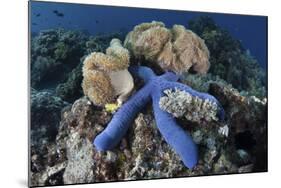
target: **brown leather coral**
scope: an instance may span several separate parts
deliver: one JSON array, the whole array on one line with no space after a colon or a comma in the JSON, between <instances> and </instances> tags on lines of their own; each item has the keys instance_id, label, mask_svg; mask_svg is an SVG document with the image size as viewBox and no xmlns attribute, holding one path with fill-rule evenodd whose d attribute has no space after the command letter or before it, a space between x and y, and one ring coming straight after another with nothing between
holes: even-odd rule
<instances>
[{"instance_id":1,"label":"brown leather coral","mask_svg":"<svg viewBox=\"0 0 281 188\"><path fill-rule=\"evenodd\" d=\"M124 46L129 49L132 54L137 58L144 57L146 60L157 63L163 70L171 70L178 73L188 72L190 68L199 73L206 73L210 67L209 58L209 52L207 47L202 39L190 30L187 30L184 26L180 25L174 25L172 29L166 29L163 22L156 22L154 21L150 23L143 23L139 25L135 26L133 31L129 32L125 39Z\"/></svg>"},{"instance_id":2,"label":"brown leather coral","mask_svg":"<svg viewBox=\"0 0 281 188\"><path fill-rule=\"evenodd\" d=\"M84 94L95 104L101 106L111 102L115 102L116 97L119 104L125 101L127 97L130 93L134 86L133 79L131 75L127 69L129 65L129 51L121 45L121 41L118 39L112 39L110 46L106 49L106 54L99 52L94 52L88 55L85 59L83 63L83 79L82 86ZM122 85L121 82L122 79Z\"/></svg>"}]
</instances>

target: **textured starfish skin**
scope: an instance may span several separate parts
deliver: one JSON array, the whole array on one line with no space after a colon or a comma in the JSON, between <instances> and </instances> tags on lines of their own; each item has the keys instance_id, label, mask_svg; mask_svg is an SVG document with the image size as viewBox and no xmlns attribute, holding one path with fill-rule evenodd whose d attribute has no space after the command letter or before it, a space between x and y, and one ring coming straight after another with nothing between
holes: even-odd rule
<instances>
[{"instance_id":1,"label":"textured starfish skin","mask_svg":"<svg viewBox=\"0 0 281 188\"><path fill-rule=\"evenodd\" d=\"M160 109L159 105L159 101L163 94L163 90L168 89L173 89L177 88L185 91L189 93L193 96L199 97L203 99L207 99L215 103L220 106L219 102L211 95L204 93L198 92L186 85L176 82L180 78L171 71L157 77L149 67L137 66L139 67L131 67L130 70L133 74L141 78L145 81L145 86L135 94L117 111L104 131L95 138L93 143L98 151L105 151L114 148L120 141L125 134L139 112L150 100L152 100L154 115L156 120L156 124L160 132L166 141L180 157L183 162L188 168L192 168L197 164L198 158L198 153L197 146L192 139L191 136L178 125L174 117L170 114ZM221 120L224 118L224 112L221 107L218 116Z\"/></svg>"}]
</instances>

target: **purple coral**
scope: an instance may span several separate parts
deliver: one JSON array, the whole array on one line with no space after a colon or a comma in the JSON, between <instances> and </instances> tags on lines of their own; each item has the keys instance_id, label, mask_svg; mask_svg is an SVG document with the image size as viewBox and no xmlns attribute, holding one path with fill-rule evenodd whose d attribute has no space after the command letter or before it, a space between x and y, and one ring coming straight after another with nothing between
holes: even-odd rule
<instances>
[{"instance_id":1,"label":"purple coral","mask_svg":"<svg viewBox=\"0 0 281 188\"><path fill-rule=\"evenodd\" d=\"M137 67L131 67L130 70L133 74L141 78L145 81L145 86L135 94L118 110L104 131L95 138L93 143L97 149L97 150L102 151L108 150L114 148L120 141L125 134L140 110L152 99L153 105L154 115L156 119L156 123L159 130L168 144L171 146L180 157L183 162L188 168L192 168L197 164L198 156L197 146L193 141L190 135L181 128L176 122L175 117L159 108L159 101L162 96L165 89L179 89L187 92L194 97L196 96L203 99L207 99L215 103L220 106L219 102L212 96L208 94L198 92L183 84L176 82L179 78L176 74L169 72L159 76L156 76L152 70L147 67L139 66ZM223 120L224 117L224 110L220 107L218 113L218 117Z\"/></svg>"}]
</instances>

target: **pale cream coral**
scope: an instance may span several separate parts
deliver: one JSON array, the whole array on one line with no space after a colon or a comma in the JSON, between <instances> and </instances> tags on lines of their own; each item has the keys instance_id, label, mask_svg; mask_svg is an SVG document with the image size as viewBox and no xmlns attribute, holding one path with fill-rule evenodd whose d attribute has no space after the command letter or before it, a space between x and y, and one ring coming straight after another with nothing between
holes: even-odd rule
<instances>
[{"instance_id":1,"label":"pale cream coral","mask_svg":"<svg viewBox=\"0 0 281 188\"><path fill-rule=\"evenodd\" d=\"M195 71L199 73L206 73L208 70L210 65L209 60L209 52L203 40L194 33L181 25L174 25L172 29L167 29L162 22L156 22L154 21L150 23L145 23L135 26L133 31L129 32L125 39L124 46L128 48L136 58L144 57L147 60L153 63L157 63L163 70L170 70L174 71L178 73L187 72L191 68Z\"/></svg>"},{"instance_id":2,"label":"pale cream coral","mask_svg":"<svg viewBox=\"0 0 281 188\"><path fill-rule=\"evenodd\" d=\"M129 63L129 51L122 46L120 39L112 39L110 46L106 50L106 54L99 52L94 52L87 56L84 61L83 66L83 78L82 87L85 95L89 97L92 102L97 105L102 106L108 103L115 101L116 97L119 104L123 103L127 98L134 86L133 82L133 78L127 70Z\"/></svg>"}]
</instances>

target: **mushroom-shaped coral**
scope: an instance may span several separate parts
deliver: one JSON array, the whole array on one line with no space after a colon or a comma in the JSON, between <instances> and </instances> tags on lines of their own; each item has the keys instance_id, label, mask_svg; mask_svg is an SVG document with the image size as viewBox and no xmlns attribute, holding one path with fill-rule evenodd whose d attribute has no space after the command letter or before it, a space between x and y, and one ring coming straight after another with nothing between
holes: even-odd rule
<instances>
[{"instance_id":1,"label":"mushroom-shaped coral","mask_svg":"<svg viewBox=\"0 0 281 188\"><path fill-rule=\"evenodd\" d=\"M201 73L206 73L210 67L209 58L209 52L207 47L202 39L190 30L187 30L184 26L180 25L174 25L172 29L166 29L163 22L156 22L154 21L150 23L143 23L134 27L134 30L128 33L124 42L124 46L129 49L132 54L137 58L145 57L143 58L154 63L155 62L164 70L171 70L177 73L181 73L186 72L191 68L196 72Z\"/></svg>"},{"instance_id":2,"label":"mushroom-shaped coral","mask_svg":"<svg viewBox=\"0 0 281 188\"><path fill-rule=\"evenodd\" d=\"M117 101L119 105L125 101L132 90L134 86L133 79L131 75L127 69L129 65L129 51L122 46L120 39L114 39L110 42L110 46L106 50L106 54L99 52L94 52L86 57L83 63L83 78L82 87L85 95L96 105L102 106L110 102L114 102L117 96Z\"/></svg>"},{"instance_id":3,"label":"mushroom-shaped coral","mask_svg":"<svg viewBox=\"0 0 281 188\"><path fill-rule=\"evenodd\" d=\"M181 158L183 162L189 169L196 165L198 158L198 154L197 147L190 135L181 128L171 114L161 109L159 103L161 98L164 94L163 91L170 89L178 89L186 92L193 97L197 97L204 101L208 100L213 104L217 106L216 110L216 114L220 120L224 118L224 112L219 103L214 97L208 94L198 92L183 84L177 82L178 76L171 72L167 72L160 76L156 76L150 68L146 67L132 67L131 71L145 81L145 86L132 96L116 113L104 131L95 138L94 143L97 149L102 151L111 149L117 145L125 134L138 112L152 99L153 108L157 126L160 132L166 141L175 151Z\"/></svg>"}]
</instances>

